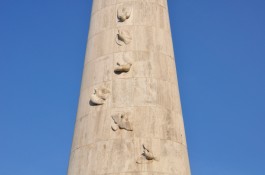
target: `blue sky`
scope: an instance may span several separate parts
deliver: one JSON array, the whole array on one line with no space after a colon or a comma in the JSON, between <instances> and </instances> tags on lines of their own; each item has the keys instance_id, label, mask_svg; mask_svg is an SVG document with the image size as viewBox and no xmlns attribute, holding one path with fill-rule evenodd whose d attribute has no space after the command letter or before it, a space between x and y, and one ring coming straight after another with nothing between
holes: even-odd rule
<instances>
[{"instance_id":1,"label":"blue sky","mask_svg":"<svg viewBox=\"0 0 265 175\"><path fill-rule=\"evenodd\" d=\"M265 170L265 40L265 0L168 0L179 81L192 172L193 175L265 175ZM67 171L82 73L91 8L91 0L0 0L0 140L1 146L0 155L0 175L65 175Z\"/></svg>"}]
</instances>

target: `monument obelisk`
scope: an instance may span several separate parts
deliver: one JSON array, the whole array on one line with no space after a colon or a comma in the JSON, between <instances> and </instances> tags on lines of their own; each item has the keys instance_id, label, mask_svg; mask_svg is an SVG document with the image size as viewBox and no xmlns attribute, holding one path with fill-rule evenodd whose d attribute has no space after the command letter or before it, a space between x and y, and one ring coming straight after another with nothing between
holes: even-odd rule
<instances>
[{"instance_id":1,"label":"monument obelisk","mask_svg":"<svg viewBox=\"0 0 265 175\"><path fill-rule=\"evenodd\" d=\"M91 22L85 59L80 96L70 160L69 164L68 175L190 175L190 169L183 120L177 80L175 62L167 4L167 0L93 0L93 5L91 17Z\"/></svg>"}]
</instances>

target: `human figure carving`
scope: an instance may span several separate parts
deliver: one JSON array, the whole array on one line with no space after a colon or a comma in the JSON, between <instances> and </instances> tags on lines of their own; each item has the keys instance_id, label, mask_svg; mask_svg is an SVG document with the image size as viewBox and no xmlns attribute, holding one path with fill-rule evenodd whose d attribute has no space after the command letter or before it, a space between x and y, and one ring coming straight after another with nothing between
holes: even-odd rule
<instances>
[{"instance_id":1,"label":"human figure carving","mask_svg":"<svg viewBox=\"0 0 265 175\"><path fill-rule=\"evenodd\" d=\"M106 88L96 88L95 87L94 92L91 96L90 101L92 105L103 105L105 102L110 93L110 90Z\"/></svg>"},{"instance_id":2,"label":"human figure carving","mask_svg":"<svg viewBox=\"0 0 265 175\"><path fill-rule=\"evenodd\" d=\"M133 131L133 129L128 117L128 113L119 113L111 116L112 118L114 123L113 123L111 127L113 131L117 131L119 129L124 129L128 131Z\"/></svg>"},{"instance_id":3,"label":"human figure carving","mask_svg":"<svg viewBox=\"0 0 265 175\"><path fill-rule=\"evenodd\" d=\"M130 18L131 12L132 11L131 8L127 7L120 7L119 9L118 7L117 13L117 17L120 22L123 22Z\"/></svg>"},{"instance_id":4,"label":"human figure carving","mask_svg":"<svg viewBox=\"0 0 265 175\"><path fill-rule=\"evenodd\" d=\"M136 163L140 164L144 164L151 163L154 161L159 161L159 160L158 158L154 156L153 152L144 145L143 146L143 152L139 158L137 159Z\"/></svg>"},{"instance_id":5,"label":"human figure carving","mask_svg":"<svg viewBox=\"0 0 265 175\"><path fill-rule=\"evenodd\" d=\"M120 64L122 63L117 62L117 65L114 70L115 73L120 74L124 72L125 73L129 72L131 68L132 64L130 63Z\"/></svg>"},{"instance_id":6,"label":"human figure carving","mask_svg":"<svg viewBox=\"0 0 265 175\"><path fill-rule=\"evenodd\" d=\"M116 37L116 42L117 44L123 46L121 45L126 45L130 43L132 39L130 32L126 30L118 30L117 39Z\"/></svg>"}]
</instances>

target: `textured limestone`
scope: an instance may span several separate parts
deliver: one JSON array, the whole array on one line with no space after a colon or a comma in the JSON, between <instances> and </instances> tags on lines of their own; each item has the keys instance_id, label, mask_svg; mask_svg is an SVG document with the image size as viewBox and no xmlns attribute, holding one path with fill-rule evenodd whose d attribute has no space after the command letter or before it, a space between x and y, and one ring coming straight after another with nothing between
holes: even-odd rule
<instances>
[{"instance_id":1,"label":"textured limestone","mask_svg":"<svg viewBox=\"0 0 265 175\"><path fill-rule=\"evenodd\" d=\"M119 21L119 22L123 22L128 19L130 18L131 14L131 9L130 7L122 6L118 8L117 13L117 17Z\"/></svg>"},{"instance_id":2,"label":"textured limestone","mask_svg":"<svg viewBox=\"0 0 265 175\"><path fill-rule=\"evenodd\" d=\"M117 131L119 129L124 129L128 131L133 131L132 125L130 121L129 120L129 113L128 113L120 112L122 113L117 113L114 115L112 115L113 122L112 127L111 125L113 131Z\"/></svg>"},{"instance_id":3,"label":"textured limestone","mask_svg":"<svg viewBox=\"0 0 265 175\"><path fill-rule=\"evenodd\" d=\"M77 115L68 172L68 175L183 175L190 175L190 171L187 148L178 87L174 55L167 5L167 0L93 0L93 6L84 67Z\"/></svg>"},{"instance_id":4,"label":"textured limestone","mask_svg":"<svg viewBox=\"0 0 265 175\"><path fill-rule=\"evenodd\" d=\"M151 163L154 161L159 161L159 159L160 158L156 157L155 156L151 150L144 145L143 146L143 152L139 158L137 159L136 163L140 164L144 164Z\"/></svg>"}]
</instances>

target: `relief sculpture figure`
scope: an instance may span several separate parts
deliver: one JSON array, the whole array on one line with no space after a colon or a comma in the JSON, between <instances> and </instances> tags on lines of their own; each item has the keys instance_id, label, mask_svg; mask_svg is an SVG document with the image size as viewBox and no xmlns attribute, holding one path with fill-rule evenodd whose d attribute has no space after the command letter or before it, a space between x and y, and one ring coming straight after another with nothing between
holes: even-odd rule
<instances>
[{"instance_id":1,"label":"relief sculpture figure","mask_svg":"<svg viewBox=\"0 0 265 175\"><path fill-rule=\"evenodd\" d=\"M128 117L128 113L119 113L111 116L113 120L113 123L111 127L113 131L117 131L119 129L123 129L129 131L133 131L133 129Z\"/></svg>"},{"instance_id":2,"label":"relief sculpture figure","mask_svg":"<svg viewBox=\"0 0 265 175\"><path fill-rule=\"evenodd\" d=\"M158 158L154 156L153 152L144 145L143 146L143 152L139 158L137 159L136 163L141 164L145 164L152 163L154 161L159 161L159 160Z\"/></svg>"},{"instance_id":3,"label":"relief sculpture figure","mask_svg":"<svg viewBox=\"0 0 265 175\"><path fill-rule=\"evenodd\" d=\"M121 46L126 45L130 43L132 39L132 37L129 31L125 30L118 30L118 33L116 39L116 43Z\"/></svg>"},{"instance_id":4,"label":"relief sculpture figure","mask_svg":"<svg viewBox=\"0 0 265 175\"><path fill-rule=\"evenodd\" d=\"M115 67L114 72L117 74L126 73L130 71L132 64L130 63L120 64L122 63L117 62L117 66Z\"/></svg>"},{"instance_id":5,"label":"relief sculpture figure","mask_svg":"<svg viewBox=\"0 0 265 175\"><path fill-rule=\"evenodd\" d=\"M88 0L92 6L91 13L84 14L90 16L90 30L87 37L85 57L84 61L83 72L76 122L68 171L68 175L191 175L181 105L178 82L176 74L175 58L169 14L174 15L170 17L180 19L168 10L175 10L168 0Z\"/></svg>"},{"instance_id":6,"label":"relief sculpture figure","mask_svg":"<svg viewBox=\"0 0 265 175\"><path fill-rule=\"evenodd\" d=\"M130 18L131 12L132 11L131 8L127 7L120 7L119 9L118 7L117 13L117 17L120 22L123 22Z\"/></svg>"},{"instance_id":7,"label":"relief sculpture figure","mask_svg":"<svg viewBox=\"0 0 265 175\"><path fill-rule=\"evenodd\" d=\"M106 88L95 88L94 91L95 92L91 95L90 102L92 105L103 105L107 99L110 93L110 90Z\"/></svg>"}]
</instances>

